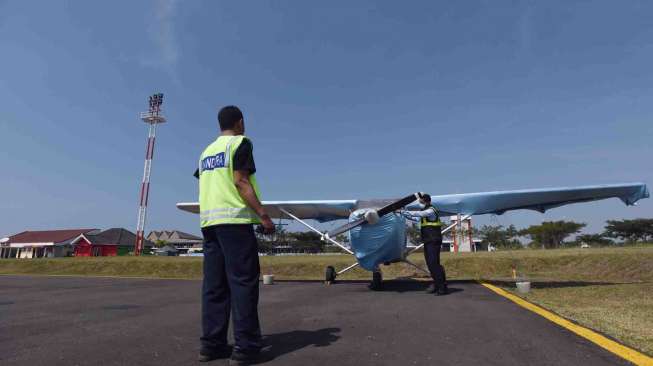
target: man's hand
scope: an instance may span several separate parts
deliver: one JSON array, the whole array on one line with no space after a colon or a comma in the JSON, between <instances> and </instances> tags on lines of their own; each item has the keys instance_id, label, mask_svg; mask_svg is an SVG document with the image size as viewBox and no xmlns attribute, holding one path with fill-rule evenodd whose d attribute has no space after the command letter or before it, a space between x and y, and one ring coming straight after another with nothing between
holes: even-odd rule
<instances>
[{"instance_id":1,"label":"man's hand","mask_svg":"<svg viewBox=\"0 0 653 366\"><path fill-rule=\"evenodd\" d=\"M263 227L264 231L262 232L265 234L272 234L274 233L276 228L269 215L265 214L260 217L261 219L261 223Z\"/></svg>"}]
</instances>

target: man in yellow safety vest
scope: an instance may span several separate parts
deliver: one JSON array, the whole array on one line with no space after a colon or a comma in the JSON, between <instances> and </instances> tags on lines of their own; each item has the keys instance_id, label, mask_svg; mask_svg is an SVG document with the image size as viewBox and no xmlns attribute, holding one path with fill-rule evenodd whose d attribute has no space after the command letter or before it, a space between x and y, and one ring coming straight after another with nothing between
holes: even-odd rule
<instances>
[{"instance_id":1,"label":"man in yellow safety vest","mask_svg":"<svg viewBox=\"0 0 653 366\"><path fill-rule=\"evenodd\" d=\"M203 245L202 331L199 361L206 362L217 359L231 357L232 364L245 365L256 362L262 347L258 315L259 275L258 245L252 225L261 223L266 233L273 233L275 228L260 201L260 194L255 175L256 170L253 157L253 146L251 141L243 135L245 130L242 112L236 106L226 106L218 112L221 135L202 152L195 175L199 180L199 196L201 228L204 240ZM235 343L233 349L226 343L230 314L233 310L233 330Z\"/></svg>"}]
</instances>

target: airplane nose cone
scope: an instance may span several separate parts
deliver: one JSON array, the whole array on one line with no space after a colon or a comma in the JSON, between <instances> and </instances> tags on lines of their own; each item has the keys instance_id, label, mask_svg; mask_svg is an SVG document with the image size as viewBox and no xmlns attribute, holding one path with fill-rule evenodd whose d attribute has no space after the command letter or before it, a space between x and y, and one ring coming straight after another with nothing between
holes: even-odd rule
<instances>
[{"instance_id":1,"label":"airplane nose cone","mask_svg":"<svg viewBox=\"0 0 653 366\"><path fill-rule=\"evenodd\" d=\"M376 210L369 210L371 211L367 211L364 216L366 221L370 224L373 225L379 222L379 216Z\"/></svg>"}]
</instances>

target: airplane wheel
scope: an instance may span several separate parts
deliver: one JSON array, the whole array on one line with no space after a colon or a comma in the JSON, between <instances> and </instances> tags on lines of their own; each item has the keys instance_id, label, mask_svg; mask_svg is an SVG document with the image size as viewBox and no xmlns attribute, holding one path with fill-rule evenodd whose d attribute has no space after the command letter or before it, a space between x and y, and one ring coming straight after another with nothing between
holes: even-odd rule
<instances>
[{"instance_id":1,"label":"airplane wheel","mask_svg":"<svg viewBox=\"0 0 653 366\"><path fill-rule=\"evenodd\" d=\"M332 266L328 266L326 269L325 276L325 280L326 284L331 284L335 283L336 276L337 274L334 267Z\"/></svg>"},{"instance_id":2,"label":"airplane wheel","mask_svg":"<svg viewBox=\"0 0 653 366\"><path fill-rule=\"evenodd\" d=\"M382 289L382 273L379 271L375 271L373 272L372 281L369 287L369 288L374 291L378 291Z\"/></svg>"}]
</instances>

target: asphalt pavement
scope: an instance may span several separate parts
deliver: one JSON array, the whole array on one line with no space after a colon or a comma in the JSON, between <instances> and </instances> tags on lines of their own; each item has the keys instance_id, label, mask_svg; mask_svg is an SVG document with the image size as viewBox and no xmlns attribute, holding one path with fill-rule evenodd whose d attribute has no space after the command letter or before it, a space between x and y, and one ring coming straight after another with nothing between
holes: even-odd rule
<instances>
[{"instance_id":1,"label":"asphalt pavement","mask_svg":"<svg viewBox=\"0 0 653 366\"><path fill-rule=\"evenodd\" d=\"M261 287L260 313L268 360L265 365L376 365L629 365L625 361L582 338L520 307L473 282L452 282L453 293L444 297L423 294L424 282L390 281L383 292L371 292L363 282L349 282L326 286L318 282L287 282ZM0 365L72 365L199 365L196 359L199 348L200 320L200 281L100 278L0 276ZM227 361L215 361L207 365L226 365Z\"/></svg>"}]
</instances>

